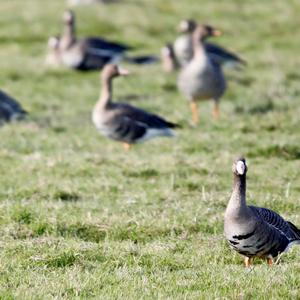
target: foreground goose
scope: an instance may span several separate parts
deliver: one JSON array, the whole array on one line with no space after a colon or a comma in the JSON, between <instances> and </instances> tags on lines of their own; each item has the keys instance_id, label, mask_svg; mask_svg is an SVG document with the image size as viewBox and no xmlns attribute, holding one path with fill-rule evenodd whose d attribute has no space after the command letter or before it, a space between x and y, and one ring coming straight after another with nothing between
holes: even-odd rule
<instances>
[{"instance_id":1,"label":"foreground goose","mask_svg":"<svg viewBox=\"0 0 300 300\"><path fill-rule=\"evenodd\" d=\"M66 11L63 16L64 26L64 31L59 44L59 48L63 64L68 67L80 70L86 70L101 69L106 64L110 62L119 60L125 52L130 49L130 47L119 43L114 43L101 38L91 37L87 38L77 39L75 32L75 14L71 11Z\"/></svg>"},{"instance_id":2,"label":"foreground goose","mask_svg":"<svg viewBox=\"0 0 300 300\"><path fill-rule=\"evenodd\" d=\"M247 168L245 158L239 158L234 162L232 171L234 179L232 194L226 209L224 227L225 235L232 248L241 254L245 256L245 266L249 267L252 263L253 257L266 258L269 265L272 265L274 259L280 254L286 251L293 244L300 243L300 230L293 224L285 220L278 214L268 209L254 206L247 206L246 201L246 178Z\"/></svg>"},{"instance_id":3,"label":"foreground goose","mask_svg":"<svg viewBox=\"0 0 300 300\"><path fill-rule=\"evenodd\" d=\"M208 37L211 36L220 35L219 31L209 26L204 25L202 26L199 25L194 31L193 36L193 58L181 71L179 75L177 84L180 91L187 99L190 103L192 114L193 122L198 124L199 116L197 106L197 101L200 100L214 99L214 107L213 114L214 118L219 118L219 101L226 89L226 82L220 65L216 63L208 56L202 42Z\"/></svg>"},{"instance_id":4,"label":"foreground goose","mask_svg":"<svg viewBox=\"0 0 300 300\"><path fill-rule=\"evenodd\" d=\"M181 34L174 42L174 52L177 59L180 65L180 66L184 66L191 60L193 56L193 52L192 35L198 24L193 20L184 20L180 22L178 29ZM212 43L209 43L205 41L204 46L206 51L210 58L214 60L217 63L223 65L230 65L237 66L246 64L246 62L238 56L222 47Z\"/></svg>"},{"instance_id":5,"label":"foreground goose","mask_svg":"<svg viewBox=\"0 0 300 300\"><path fill-rule=\"evenodd\" d=\"M2 91L0 89L0 126L4 123L16 120L23 119L27 113L26 112L17 101Z\"/></svg>"},{"instance_id":6,"label":"foreground goose","mask_svg":"<svg viewBox=\"0 0 300 300\"><path fill-rule=\"evenodd\" d=\"M108 64L103 70L101 75L102 87L100 97L93 110L92 117L93 122L96 127L103 135L115 140L123 142L125 149L129 149L132 144L141 142L160 136L174 136L172 129L178 127L176 124L169 122L158 116L124 103L116 103L112 102L112 79L118 76L129 75L128 71L113 64Z\"/></svg>"}]
</instances>

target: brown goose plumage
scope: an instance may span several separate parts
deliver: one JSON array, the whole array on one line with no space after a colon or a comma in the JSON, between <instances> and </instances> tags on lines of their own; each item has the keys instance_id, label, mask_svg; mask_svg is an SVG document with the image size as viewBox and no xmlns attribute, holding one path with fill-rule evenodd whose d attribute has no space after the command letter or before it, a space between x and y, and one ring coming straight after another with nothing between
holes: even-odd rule
<instances>
[{"instance_id":1,"label":"brown goose plumage","mask_svg":"<svg viewBox=\"0 0 300 300\"><path fill-rule=\"evenodd\" d=\"M300 230L293 224L283 219L280 215L273 211L268 209L254 206L247 206L246 201L246 178L247 168L245 158L238 158L233 165L233 173L234 181L232 194L226 209L225 216L224 229L225 235L231 247L239 253L245 256L245 266L250 266L254 257L266 258L270 266L276 257L281 253L285 252L293 244L300 244Z\"/></svg>"},{"instance_id":2,"label":"brown goose plumage","mask_svg":"<svg viewBox=\"0 0 300 300\"><path fill-rule=\"evenodd\" d=\"M218 119L219 115L219 102L226 89L226 82L220 65L215 63L207 54L203 44L204 39L209 36L219 35L221 32L209 26L203 25L204 26L199 26L194 30L193 39L194 54L193 58L181 71L179 75L177 84L180 91L190 103L194 123L198 123L199 118L197 106L197 101L212 99L214 102L213 116Z\"/></svg>"},{"instance_id":3,"label":"brown goose plumage","mask_svg":"<svg viewBox=\"0 0 300 300\"><path fill-rule=\"evenodd\" d=\"M189 63L193 56L193 47L192 36L194 31L197 27L197 22L194 20L182 20L179 25L178 29L181 34L174 42L174 53L179 64L182 67ZM205 40L203 45L209 57L216 63L227 66L232 66L237 67L241 65L246 65L246 62L236 54L214 43L210 43Z\"/></svg>"},{"instance_id":4,"label":"brown goose plumage","mask_svg":"<svg viewBox=\"0 0 300 300\"><path fill-rule=\"evenodd\" d=\"M130 148L132 144L146 141L159 136L173 136L173 132L172 129L178 127L176 124L169 122L157 115L149 113L143 110L125 103L118 103L112 102L112 79L118 76L127 75L128 71L121 68L113 64L108 64L103 70L101 75L102 87L100 97L93 110L92 117L93 122L97 129L105 136L115 140L123 142L126 149Z\"/></svg>"},{"instance_id":5,"label":"brown goose plumage","mask_svg":"<svg viewBox=\"0 0 300 300\"><path fill-rule=\"evenodd\" d=\"M79 39L76 37L75 18L75 14L70 10L65 12L63 16L64 30L60 40L59 47L61 58L64 65L68 67L80 70L88 70L101 69L106 64L121 59L125 51L131 49L129 46L118 43L111 42L105 39L98 37L88 37Z\"/></svg>"}]
</instances>

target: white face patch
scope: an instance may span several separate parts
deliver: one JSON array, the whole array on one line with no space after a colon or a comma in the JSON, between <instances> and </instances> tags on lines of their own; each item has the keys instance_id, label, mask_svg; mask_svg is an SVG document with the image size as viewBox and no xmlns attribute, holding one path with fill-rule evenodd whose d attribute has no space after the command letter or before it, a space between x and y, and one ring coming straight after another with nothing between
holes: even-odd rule
<instances>
[{"instance_id":1,"label":"white face patch","mask_svg":"<svg viewBox=\"0 0 300 300\"><path fill-rule=\"evenodd\" d=\"M187 31L188 30L188 26L189 26L188 22L184 20L185 21L182 21L180 25L180 29L183 31Z\"/></svg>"},{"instance_id":2,"label":"white face patch","mask_svg":"<svg viewBox=\"0 0 300 300\"><path fill-rule=\"evenodd\" d=\"M238 174L243 175L245 172L246 167L244 162L242 161L238 161L236 165L236 169Z\"/></svg>"}]
</instances>

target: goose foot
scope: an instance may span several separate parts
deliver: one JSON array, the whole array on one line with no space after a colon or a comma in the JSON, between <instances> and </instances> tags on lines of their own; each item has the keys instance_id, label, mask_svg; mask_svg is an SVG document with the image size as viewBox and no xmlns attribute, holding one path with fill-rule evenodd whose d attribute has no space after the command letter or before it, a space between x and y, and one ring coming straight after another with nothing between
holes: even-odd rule
<instances>
[{"instance_id":1,"label":"goose foot","mask_svg":"<svg viewBox=\"0 0 300 300\"><path fill-rule=\"evenodd\" d=\"M249 257L245 257L244 262L245 267L249 268L250 267L253 265L253 259Z\"/></svg>"},{"instance_id":2,"label":"goose foot","mask_svg":"<svg viewBox=\"0 0 300 300\"><path fill-rule=\"evenodd\" d=\"M271 258L267 258L267 264L270 266L274 265L273 264L273 259Z\"/></svg>"},{"instance_id":3,"label":"goose foot","mask_svg":"<svg viewBox=\"0 0 300 300\"><path fill-rule=\"evenodd\" d=\"M125 143L123 143L123 146L126 151L129 151L131 148L131 144Z\"/></svg>"},{"instance_id":4,"label":"goose foot","mask_svg":"<svg viewBox=\"0 0 300 300\"><path fill-rule=\"evenodd\" d=\"M194 123L194 124L198 124L199 122L199 117L197 103L195 101L191 101L190 106L192 113L192 119Z\"/></svg>"},{"instance_id":5,"label":"goose foot","mask_svg":"<svg viewBox=\"0 0 300 300\"><path fill-rule=\"evenodd\" d=\"M213 113L212 114L214 119L217 120L220 118L220 112L218 103L215 103L213 110Z\"/></svg>"}]
</instances>

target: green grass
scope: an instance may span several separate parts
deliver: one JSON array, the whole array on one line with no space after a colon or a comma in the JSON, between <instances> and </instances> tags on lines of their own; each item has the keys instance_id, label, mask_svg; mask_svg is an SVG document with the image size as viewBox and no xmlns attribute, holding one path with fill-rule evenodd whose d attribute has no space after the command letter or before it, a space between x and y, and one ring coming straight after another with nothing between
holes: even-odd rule
<instances>
[{"instance_id":1,"label":"green grass","mask_svg":"<svg viewBox=\"0 0 300 300\"><path fill-rule=\"evenodd\" d=\"M300 84L300 36L299 1L233 1L187 1L155 0L123 1L114 5L76 7L79 35L91 34L104 35L111 39L128 43L137 48L136 53L158 53L163 44L174 39L176 35L174 28L181 18L193 17L221 28L226 33L218 42L242 54L250 65L241 72L226 71L230 87L221 103L222 118L218 123L211 119L212 102L200 103L201 123L196 127L191 126L188 106L176 89L176 75L165 75L159 65L140 67L127 65L134 75L115 80L115 99L126 99L133 104L160 114L185 126L175 139L158 139L135 147L129 152L123 151L120 144L106 139L99 135L91 123L90 114L99 92L99 76L97 72L79 73L69 70L47 70L43 64L48 36L58 33L61 28L60 19L66 3L62 0L2 0L0 8L0 87L19 100L31 114L26 121L1 127L0 143L0 299L7 299L241 299L299 299L300 277L299 247L293 247L273 269L258 260L250 273L243 268L241 257L230 250L223 238L223 215L231 190L231 163L236 154L244 154L249 160L248 203L269 207L300 226L300 144Z\"/></svg>"}]
</instances>

